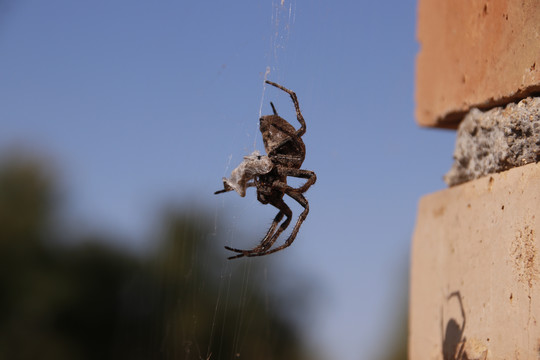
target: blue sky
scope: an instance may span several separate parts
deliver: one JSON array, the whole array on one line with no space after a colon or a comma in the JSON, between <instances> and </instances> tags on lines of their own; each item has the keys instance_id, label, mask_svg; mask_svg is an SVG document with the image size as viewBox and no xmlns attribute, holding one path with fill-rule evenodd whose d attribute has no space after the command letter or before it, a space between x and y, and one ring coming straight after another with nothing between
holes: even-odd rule
<instances>
[{"instance_id":1,"label":"blue sky","mask_svg":"<svg viewBox=\"0 0 540 360\"><path fill-rule=\"evenodd\" d=\"M252 191L243 199L232 193L214 197L213 192L221 187L221 180L255 148L264 151L258 128L258 115L271 113L268 101L273 101L281 115L298 127L289 97L277 90L263 85L264 76L295 91L307 124L305 169L315 170L319 179L306 195L312 209L293 247L272 256L273 263L311 277L324 292L306 336L333 359L371 358L386 346L381 339L399 321L399 300L404 298L407 264L418 199L423 195L445 187L441 177L450 167L455 135L452 131L419 128L414 121L414 59L419 47L415 36L416 2L411 0L375 1L298 1L294 0L189 1L26 1L0 1L0 151L15 146L29 147L47 155L57 164L73 221L119 233L129 247L144 249L143 235L152 225L152 211L171 199L210 209L216 217L217 231L230 234L228 245L234 245L234 232L260 237L277 211L259 204Z\"/></svg>"}]
</instances>

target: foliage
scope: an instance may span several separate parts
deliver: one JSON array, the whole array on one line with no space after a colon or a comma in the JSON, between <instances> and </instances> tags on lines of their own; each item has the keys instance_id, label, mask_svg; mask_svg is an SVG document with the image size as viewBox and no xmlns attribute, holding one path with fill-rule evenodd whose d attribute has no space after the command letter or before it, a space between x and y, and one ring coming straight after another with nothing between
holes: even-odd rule
<instances>
[{"instance_id":1,"label":"foliage","mask_svg":"<svg viewBox=\"0 0 540 360\"><path fill-rule=\"evenodd\" d=\"M120 251L106 244L115 243L114 239L90 234L72 235L55 225L55 216L59 205L55 193L54 180L41 164L31 159L10 159L0 164L0 287L0 359L224 359L302 359L306 357L293 323L267 304L267 300L245 266L225 265L216 252L206 215L172 208L164 214L161 227L154 236L155 249L141 257Z\"/></svg>"}]
</instances>

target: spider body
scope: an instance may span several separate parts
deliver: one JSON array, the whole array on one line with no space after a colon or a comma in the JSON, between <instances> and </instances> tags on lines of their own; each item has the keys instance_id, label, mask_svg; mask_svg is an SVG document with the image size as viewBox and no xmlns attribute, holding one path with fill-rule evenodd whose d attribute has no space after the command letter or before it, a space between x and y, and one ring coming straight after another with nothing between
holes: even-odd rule
<instances>
[{"instance_id":1,"label":"spider body","mask_svg":"<svg viewBox=\"0 0 540 360\"><path fill-rule=\"evenodd\" d=\"M255 181L255 185L257 188L257 196L259 201L264 204L270 203L273 198L278 197L282 198L286 194L282 188L275 188L271 185L275 183L287 184L287 176L279 168L299 169L305 158L305 146L300 135L296 135L296 129L289 123L278 115L274 114L261 117L260 122L260 128L266 152L274 165L274 167L269 173L260 175Z\"/></svg>"},{"instance_id":2,"label":"spider body","mask_svg":"<svg viewBox=\"0 0 540 360\"><path fill-rule=\"evenodd\" d=\"M306 125L300 110L297 98L295 93L273 82L267 81L265 82L284 91L290 95L296 110L297 119L301 126L297 131L289 122L279 116L272 102L273 115L265 115L260 118L260 129L267 154L273 165L272 170L249 173L254 179L245 186L255 186L257 190L257 200L263 204L271 204L279 210L267 233L258 246L250 250L237 249L226 246L225 248L239 254L229 257L229 259L267 255L283 249L291 245L295 238L301 225L309 212L309 205L307 200L303 195L316 180L316 175L313 171L300 169L305 157L306 152L305 145L301 137L306 131ZM304 208L287 240L282 245L272 248L279 236L290 224L292 217L292 212L283 199L286 194L299 203ZM308 179L303 185L297 188L292 187L287 184L287 176ZM228 180L224 179L224 189L216 192L216 194L232 190L226 185ZM285 216L286 219L278 226Z\"/></svg>"}]
</instances>

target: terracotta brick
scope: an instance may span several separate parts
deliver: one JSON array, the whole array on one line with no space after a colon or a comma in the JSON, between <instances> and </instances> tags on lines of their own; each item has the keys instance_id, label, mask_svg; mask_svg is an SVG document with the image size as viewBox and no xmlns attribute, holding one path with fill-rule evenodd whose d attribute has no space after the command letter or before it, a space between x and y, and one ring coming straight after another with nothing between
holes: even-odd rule
<instances>
[{"instance_id":1,"label":"terracotta brick","mask_svg":"<svg viewBox=\"0 0 540 360\"><path fill-rule=\"evenodd\" d=\"M409 358L414 360L431 359L538 359L540 342L540 164L531 164L488 176L423 197L420 202L412 249L411 267Z\"/></svg>"},{"instance_id":2,"label":"terracotta brick","mask_svg":"<svg viewBox=\"0 0 540 360\"><path fill-rule=\"evenodd\" d=\"M540 91L540 1L533 0L419 0L418 17L418 37L420 44L420 51L417 58L416 99L416 118L418 123L423 126L455 128L465 113L473 107L485 109L511 102Z\"/></svg>"}]
</instances>

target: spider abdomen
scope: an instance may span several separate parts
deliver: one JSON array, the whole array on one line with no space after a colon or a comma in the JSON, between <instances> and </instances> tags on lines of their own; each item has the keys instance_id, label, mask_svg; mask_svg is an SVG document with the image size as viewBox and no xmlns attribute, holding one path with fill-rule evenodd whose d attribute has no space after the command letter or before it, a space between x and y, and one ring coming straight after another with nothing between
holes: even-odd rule
<instances>
[{"instance_id":1,"label":"spider abdomen","mask_svg":"<svg viewBox=\"0 0 540 360\"><path fill-rule=\"evenodd\" d=\"M305 146L301 138L297 133L297 131L289 122L277 115L268 115L260 118L260 129L263 139L265 150L274 163L289 167L300 168L305 158Z\"/></svg>"}]
</instances>

